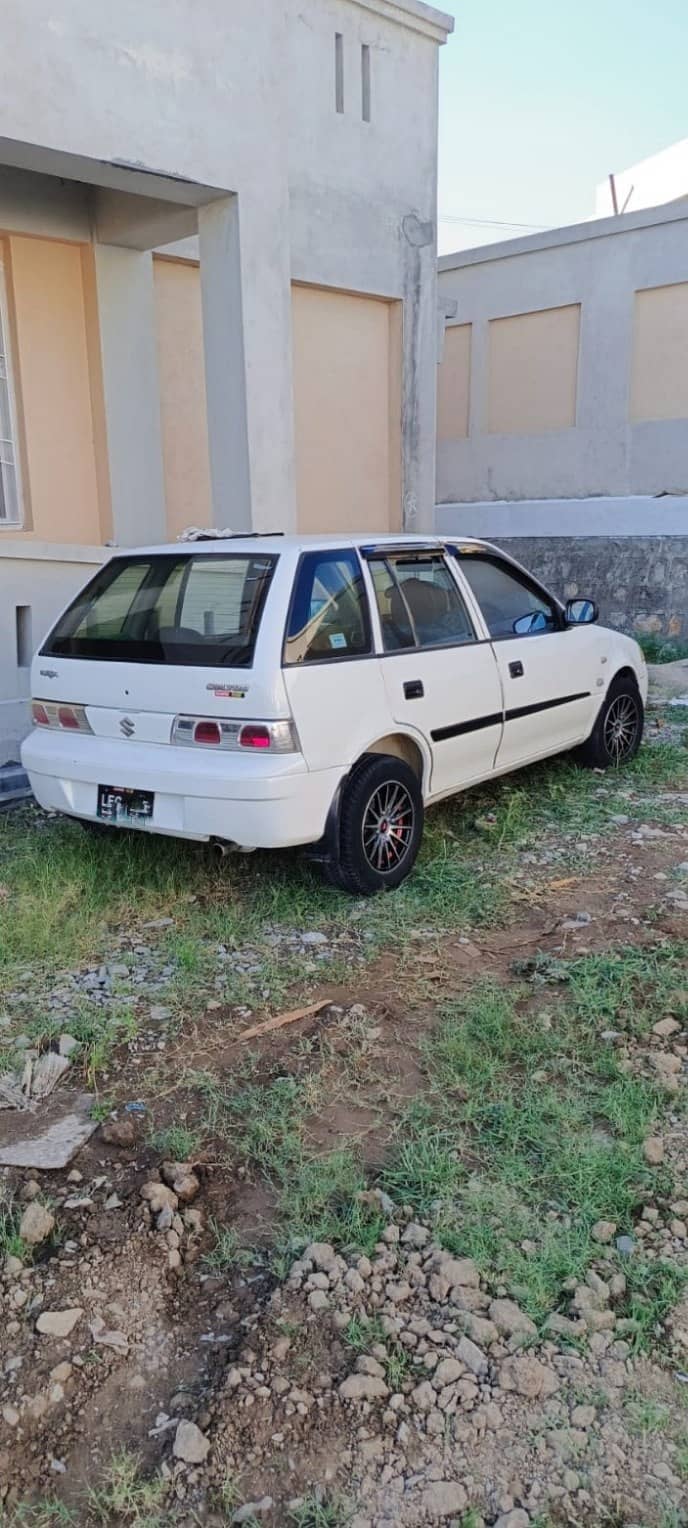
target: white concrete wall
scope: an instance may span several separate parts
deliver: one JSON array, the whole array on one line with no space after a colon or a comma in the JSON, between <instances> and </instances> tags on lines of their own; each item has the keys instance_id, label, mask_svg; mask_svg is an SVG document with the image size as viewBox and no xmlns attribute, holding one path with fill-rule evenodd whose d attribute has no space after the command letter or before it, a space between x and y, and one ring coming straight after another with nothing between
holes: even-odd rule
<instances>
[{"instance_id":1,"label":"white concrete wall","mask_svg":"<svg viewBox=\"0 0 688 1528\"><path fill-rule=\"evenodd\" d=\"M439 263L439 298L457 304L451 323L471 325L469 423L468 436L447 439L446 407L443 403L443 437L438 446L437 497L439 504L471 501L580 499L590 496L648 495L688 490L688 417L632 419L630 395L638 291L688 281L688 207L678 205L580 225L444 257ZM530 433L497 433L489 430L489 326L492 319L580 304L580 320L575 421L567 428Z\"/></svg>"}]
</instances>

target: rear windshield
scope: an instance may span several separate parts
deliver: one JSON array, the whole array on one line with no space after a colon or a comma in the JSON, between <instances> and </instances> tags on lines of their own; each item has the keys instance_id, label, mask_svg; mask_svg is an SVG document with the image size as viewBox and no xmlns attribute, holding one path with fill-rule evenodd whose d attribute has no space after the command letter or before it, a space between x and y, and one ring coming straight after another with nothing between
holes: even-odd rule
<instances>
[{"instance_id":1,"label":"rear windshield","mask_svg":"<svg viewBox=\"0 0 688 1528\"><path fill-rule=\"evenodd\" d=\"M59 621L42 649L44 655L154 664L242 667L251 666L263 606L277 558L265 555L209 554L199 555L161 555L112 559L80 594Z\"/></svg>"}]
</instances>

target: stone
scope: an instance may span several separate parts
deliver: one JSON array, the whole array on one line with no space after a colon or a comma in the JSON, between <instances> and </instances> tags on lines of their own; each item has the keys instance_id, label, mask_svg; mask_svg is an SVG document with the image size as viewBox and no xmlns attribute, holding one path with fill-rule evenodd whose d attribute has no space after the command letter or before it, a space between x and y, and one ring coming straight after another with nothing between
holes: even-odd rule
<instances>
[{"instance_id":1,"label":"stone","mask_svg":"<svg viewBox=\"0 0 688 1528\"><path fill-rule=\"evenodd\" d=\"M598 1244L605 1245L611 1242L616 1232L616 1224L607 1220L599 1220L593 1225L591 1233L592 1237Z\"/></svg>"},{"instance_id":2,"label":"stone","mask_svg":"<svg viewBox=\"0 0 688 1528\"><path fill-rule=\"evenodd\" d=\"M423 1248L427 1243L430 1236L430 1232L426 1227L412 1221L404 1230L401 1240L403 1245L415 1248Z\"/></svg>"},{"instance_id":3,"label":"stone","mask_svg":"<svg viewBox=\"0 0 688 1528\"><path fill-rule=\"evenodd\" d=\"M329 1298L326 1292L319 1289L315 1289L308 1295L308 1303L311 1309L315 1312L319 1312L328 1309L330 1303Z\"/></svg>"},{"instance_id":4,"label":"stone","mask_svg":"<svg viewBox=\"0 0 688 1528\"><path fill-rule=\"evenodd\" d=\"M653 1026L652 1033L661 1038L669 1038L680 1031L681 1025L679 1021L671 1017L666 1017Z\"/></svg>"},{"instance_id":5,"label":"stone","mask_svg":"<svg viewBox=\"0 0 688 1528\"><path fill-rule=\"evenodd\" d=\"M63 1033L59 1039L59 1054L63 1057L70 1058L73 1052L79 1048L80 1043L75 1037L68 1033Z\"/></svg>"},{"instance_id":6,"label":"stone","mask_svg":"<svg viewBox=\"0 0 688 1528\"><path fill-rule=\"evenodd\" d=\"M55 1216L36 1199L28 1204L21 1217L19 1228L19 1233L22 1240L30 1246L38 1245L49 1237L55 1225Z\"/></svg>"},{"instance_id":7,"label":"stone","mask_svg":"<svg viewBox=\"0 0 688 1528\"><path fill-rule=\"evenodd\" d=\"M70 1308L60 1311L44 1311L37 1317L36 1328L40 1334L57 1338L64 1338L69 1336L83 1315L83 1308Z\"/></svg>"},{"instance_id":8,"label":"stone","mask_svg":"<svg viewBox=\"0 0 688 1528\"><path fill-rule=\"evenodd\" d=\"M499 1368L498 1381L502 1390L514 1392L528 1399L545 1398L558 1390L559 1382L555 1373L530 1354L519 1354L504 1361Z\"/></svg>"},{"instance_id":9,"label":"stone","mask_svg":"<svg viewBox=\"0 0 688 1528\"><path fill-rule=\"evenodd\" d=\"M438 1259L436 1265L436 1272L446 1283L449 1289L464 1286L478 1288L480 1283L479 1272L475 1263L472 1259L456 1259L442 1254Z\"/></svg>"},{"instance_id":10,"label":"stone","mask_svg":"<svg viewBox=\"0 0 688 1528\"><path fill-rule=\"evenodd\" d=\"M19 1119L14 1112L11 1122L3 1128L11 1132L11 1139L4 1139L0 1135L0 1166L11 1166L40 1170L59 1170L67 1166L77 1152L98 1128L98 1121L91 1117L91 1109L95 1101L92 1094L66 1095L50 1095L48 1106L38 1115L27 1110Z\"/></svg>"},{"instance_id":11,"label":"stone","mask_svg":"<svg viewBox=\"0 0 688 1528\"><path fill-rule=\"evenodd\" d=\"M349 1269L344 1278L344 1285L354 1294L360 1294L365 1288L365 1281L361 1274L355 1269Z\"/></svg>"},{"instance_id":12,"label":"stone","mask_svg":"<svg viewBox=\"0 0 688 1528\"><path fill-rule=\"evenodd\" d=\"M107 1144L122 1148L133 1147L136 1142L136 1130L134 1122L128 1118L115 1120L108 1120L103 1123L101 1132L103 1141Z\"/></svg>"},{"instance_id":13,"label":"stone","mask_svg":"<svg viewBox=\"0 0 688 1528\"><path fill-rule=\"evenodd\" d=\"M643 1147L643 1151L646 1161L649 1165L656 1166L660 1165L664 1160L665 1152L663 1138L656 1136L646 1138Z\"/></svg>"},{"instance_id":14,"label":"stone","mask_svg":"<svg viewBox=\"0 0 688 1528\"><path fill-rule=\"evenodd\" d=\"M356 1360L355 1371L357 1373L370 1375L385 1380L385 1370L380 1362L376 1359L367 1355L362 1355Z\"/></svg>"},{"instance_id":15,"label":"stone","mask_svg":"<svg viewBox=\"0 0 688 1528\"><path fill-rule=\"evenodd\" d=\"M500 1334L509 1336L516 1335L533 1336L537 1335L537 1328L534 1322L512 1301L508 1299L494 1299L489 1306L489 1316Z\"/></svg>"},{"instance_id":16,"label":"stone","mask_svg":"<svg viewBox=\"0 0 688 1528\"><path fill-rule=\"evenodd\" d=\"M302 1262L312 1262L316 1268L326 1272L333 1271L337 1269L337 1257L334 1249L331 1244L323 1243L312 1243L307 1247L302 1255Z\"/></svg>"},{"instance_id":17,"label":"stone","mask_svg":"<svg viewBox=\"0 0 688 1528\"><path fill-rule=\"evenodd\" d=\"M594 1424L596 1417L596 1412L595 1407L587 1405L579 1405L574 1407L571 1416L571 1421L574 1428L579 1428L586 1429Z\"/></svg>"},{"instance_id":18,"label":"stone","mask_svg":"<svg viewBox=\"0 0 688 1528\"><path fill-rule=\"evenodd\" d=\"M529 1528L530 1522L530 1518L528 1512L523 1509L515 1508L501 1515L494 1524L494 1528Z\"/></svg>"},{"instance_id":19,"label":"stone","mask_svg":"<svg viewBox=\"0 0 688 1528\"><path fill-rule=\"evenodd\" d=\"M268 1495L260 1500L243 1504L240 1508L236 1509L230 1520L232 1524L252 1524L255 1520L270 1514L274 1505L273 1498Z\"/></svg>"},{"instance_id":20,"label":"stone","mask_svg":"<svg viewBox=\"0 0 688 1528\"><path fill-rule=\"evenodd\" d=\"M487 1360L484 1354L471 1339L464 1335L460 1339L456 1349L457 1358L476 1376L481 1376L487 1372Z\"/></svg>"},{"instance_id":21,"label":"stone","mask_svg":"<svg viewBox=\"0 0 688 1528\"><path fill-rule=\"evenodd\" d=\"M71 1363L64 1361L55 1366L50 1372L50 1378L52 1382L63 1385L68 1381L73 1371L73 1367Z\"/></svg>"},{"instance_id":22,"label":"stone","mask_svg":"<svg viewBox=\"0 0 688 1528\"><path fill-rule=\"evenodd\" d=\"M465 1333L480 1347L489 1347L499 1338L497 1328L491 1320L469 1312L462 1317Z\"/></svg>"},{"instance_id":23,"label":"stone","mask_svg":"<svg viewBox=\"0 0 688 1528\"><path fill-rule=\"evenodd\" d=\"M3 1405L1 1414L3 1419L7 1426L13 1428L17 1426L20 1418L20 1413L12 1404Z\"/></svg>"},{"instance_id":24,"label":"stone","mask_svg":"<svg viewBox=\"0 0 688 1528\"><path fill-rule=\"evenodd\" d=\"M210 1446L209 1441L194 1422L187 1420L183 1420L178 1423L175 1435L173 1446L174 1457L188 1464L199 1464L204 1462L209 1452Z\"/></svg>"},{"instance_id":25,"label":"stone","mask_svg":"<svg viewBox=\"0 0 688 1528\"><path fill-rule=\"evenodd\" d=\"M338 1393L342 1400L357 1402L386 1398L390 1392L385 1382L376 1376L357 1373L351 1375L340 1384Z\"/></svg>"},{"instance_id":26,"label":"stone","mask_svg":"<svg viewBox=\"0 0 688 1528\"><path fill-rule=\"evenodd\" d=\"M464 1371L464 1365L455 1358L446 1358L439 1363L433 1373L433 1385L436 1390L453 1383L460 1378Z\"/></svg>"},{"instance_id":27,"label":"stone","mask_svg":"<svg viewBox=\"0 0 688 1528\"><path fill-rule=\"evenodd\" d=\"M468 1500L466 1492L460 1484L455 1482L439 1481L427 1486L422 1495L422 1509L429 1518L436 1521L452 1518L465 1511Z\"/></svg>"},{"instance_id":28,"label":"stone","mask_svg":"<svg viewBox=\"0 0 688 1528\"><path fill-rule=\"evenodd\" d=\"M436 1406L436 1394L432 1384L428 1381L421 1381L411 1392L411 1400L416 1409L422 1412L429 1412Z\"/></svg>"},{"instance_id":29,"label":"stone","mask_svg":"<svg viewBox=\"0 0 688 1528\"><path fill-rule=\"evenodd\" d=\"M157 1216L164 1208L168 1208L173 1212L177 1209L178 1205L176 1194L165 1184L154 1181L145 1184L141 1190L141 1198L148 1202L152 1213ZM166 1226L160 1229L167 1229L170 1227Z\"/></svg>"},{"instance_id":30,"label":"stone","mask_svg":"<svg viewBox=\"0 0 688 1528\"><path fill-rule=\"evenodd\" d=\"M164 1180L173 1190L178 1199L186 1204L191 1203L197 1196L200 1190L200 1180L187 1163L175 1163L167 1162L162 1164L161 1173Z\"/></svg>"}]
</instances>

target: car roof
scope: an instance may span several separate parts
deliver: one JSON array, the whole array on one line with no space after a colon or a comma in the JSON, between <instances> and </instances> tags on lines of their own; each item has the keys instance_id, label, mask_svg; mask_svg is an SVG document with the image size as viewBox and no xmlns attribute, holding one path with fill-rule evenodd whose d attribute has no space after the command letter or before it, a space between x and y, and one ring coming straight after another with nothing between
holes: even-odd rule
<instances>
[{"instance_id":1,"label":"car roof","mask_svg":"<svg viewBox=\"0 0 688 1528\"><path fill-rule=\"evenodd\" d=\"M418 548L442 547L449 543L461 547L487 547L491 544L474 537L450 537L431 534L383 533L363 532L354 534L346 532L341 534L311 535L234 533L215 537L203 535L199 538L139 547L112 547L113 556L142 556L156 554L196 554L229 552L272 553L334 549L338 547L399 547Z\"/></svg>"}]
</instances>

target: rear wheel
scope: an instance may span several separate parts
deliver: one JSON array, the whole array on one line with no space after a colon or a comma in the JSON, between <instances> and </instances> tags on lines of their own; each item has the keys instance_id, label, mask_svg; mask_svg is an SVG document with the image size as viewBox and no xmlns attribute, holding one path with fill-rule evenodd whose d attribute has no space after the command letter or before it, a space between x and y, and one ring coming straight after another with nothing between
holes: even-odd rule
<instances>
[{"instance_id":1,"label":"rear wheel","mask_svg":"<svg viewBox=\"0 0 688 1528\"><path fill-rule=\"evenodd\" d=\"M403 761L388 755L368 755L354 771L344 790L339 819L338 850L327 868L328 879L334 884L355 894L368 895L397 887L410 872L416 860L422 836L424 813L420 782L411 768Z\"/></svg>"},{"instance_id":2,"label":"rear wheel","mask_svg":"<svg viewBox=\"0 0 688 1528\"><path fill-rule=\"evenodd\" d=\"M637 752L642 738L644 723L644 708L640 693L632 677L621 676L612 682L589 739L577 751L577 756L584 765L601 769L617 767L630 761Z\"/></svg>"}]
</instances>

